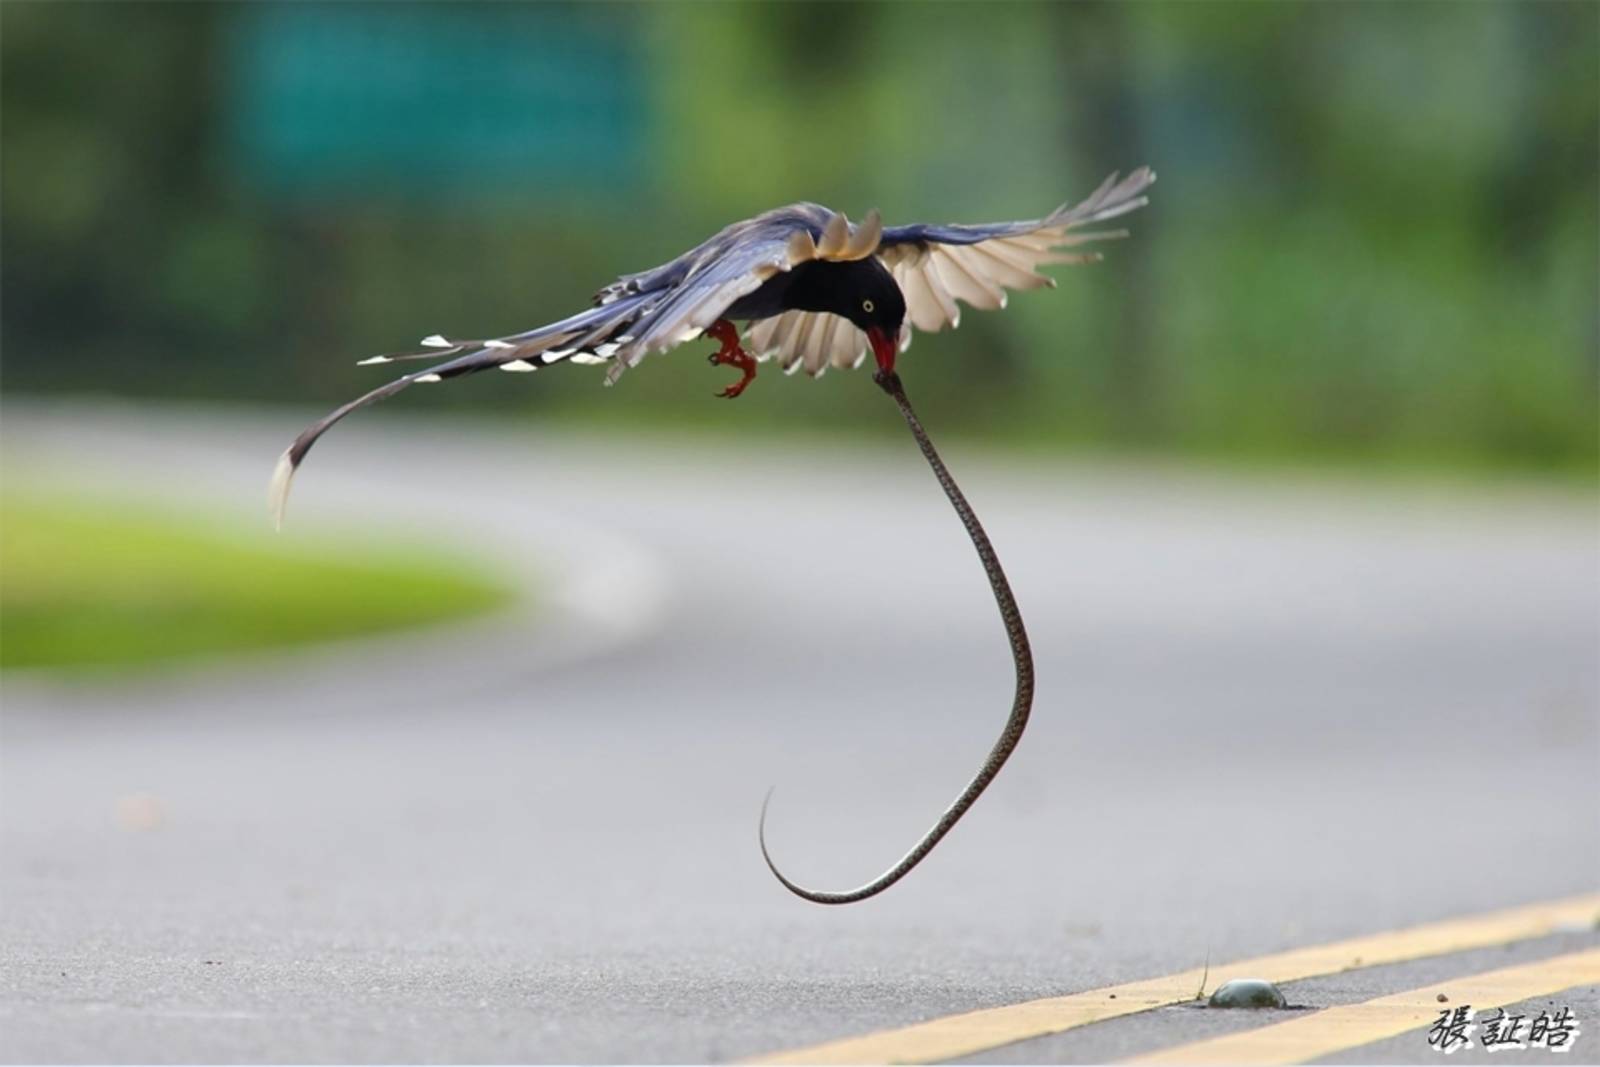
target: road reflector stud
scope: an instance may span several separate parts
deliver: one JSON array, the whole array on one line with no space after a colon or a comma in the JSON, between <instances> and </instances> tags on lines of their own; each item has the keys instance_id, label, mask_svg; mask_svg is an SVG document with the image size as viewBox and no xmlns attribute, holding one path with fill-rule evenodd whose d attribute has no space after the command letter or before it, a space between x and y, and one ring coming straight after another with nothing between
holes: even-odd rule
<instances>
[{"instance_id":1,"label":"road reflector stud","mask_svg":"<svg viewBox=\"0 0 1600 1067\"><path fill-rule=\"evenodd\" d=\"M1229 980L1220 986L1209 999L1208 1004L1210 1008L1279 1009L1288 1007L1286 999L1280 990L1271 982L1260 979L1246 978Z\"/></svg>"}]
</instances>

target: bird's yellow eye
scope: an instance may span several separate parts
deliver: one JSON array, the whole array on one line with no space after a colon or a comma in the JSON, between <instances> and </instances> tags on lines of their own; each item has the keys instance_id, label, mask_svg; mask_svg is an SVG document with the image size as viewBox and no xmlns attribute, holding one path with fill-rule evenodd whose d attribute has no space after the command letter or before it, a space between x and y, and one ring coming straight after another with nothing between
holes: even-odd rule
<instances>
[{"instance_id":1,"label":"bird's yellow eye","mask_svg":"<svg viewBox=\"0 0 1600 1067\"><path fill-rule=\"evenodd\" d=\"M867 299L862 302L862 307L865 312L872 313L875 309L874 301Z\"/></svg>"}]
</instances>

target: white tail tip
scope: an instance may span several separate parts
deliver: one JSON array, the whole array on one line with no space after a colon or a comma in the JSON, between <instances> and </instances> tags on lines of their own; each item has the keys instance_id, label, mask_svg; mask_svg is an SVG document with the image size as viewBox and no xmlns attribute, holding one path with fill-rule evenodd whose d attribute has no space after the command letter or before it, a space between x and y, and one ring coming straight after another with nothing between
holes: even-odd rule
<instances>
[{"instance_id":1,"label":"white tail tip","mask_svg":"<svg viewBox=\"0 0 1600 1067\"><path fill-rule=\"evenodd\" d=\"M434 334L426 337L421 340L420 344L426 347L437 347L441 348L452 347L454 343L439 334Z\"/></svg>"},{"instance_id":2,"label":"white tail tip","mask_svg":"<svg viewBox=\"0 0 1600 1067\"><path fill-rule=\"evenodd\" d=\"M360 366L364 366L388 363L392 361L391 357L384 355L378 355L360 361L355 365Z\"/></svg>"},{"instance_id":3,"label":"white tail tip","mask_svg":"<svg viewBox=\"0 0 1600 1067\"><path fill-rule=\"evenodd\" d=\"M269 486L269 509L276 530L281 530L287 500L295 469L290 457L290 453L287 449L280 457L274 469Z\"/></svg>"}]
</instances>

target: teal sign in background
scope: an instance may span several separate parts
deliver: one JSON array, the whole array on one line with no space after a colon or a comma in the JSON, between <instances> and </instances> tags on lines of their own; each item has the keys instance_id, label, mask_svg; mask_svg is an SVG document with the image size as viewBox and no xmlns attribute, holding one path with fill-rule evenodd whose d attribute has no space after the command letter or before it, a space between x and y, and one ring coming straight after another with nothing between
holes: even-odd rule
<instances>
[{"instance_id":1,"label":"teal sign in background","mask_svg":"<svg viewBox=\"0 0 1600 1067\"><path fill-rule=\"evenodd\" d=\"M627 185L644 159L645 122L644 85L632 24L598 9L496 5L391 5L260 4L236 7L228 34L225 110L234 165L251 187L287 195L322 194L336 188L370 192L453 195L533 187L605 190Z\"/></svg>"}]
</instances>

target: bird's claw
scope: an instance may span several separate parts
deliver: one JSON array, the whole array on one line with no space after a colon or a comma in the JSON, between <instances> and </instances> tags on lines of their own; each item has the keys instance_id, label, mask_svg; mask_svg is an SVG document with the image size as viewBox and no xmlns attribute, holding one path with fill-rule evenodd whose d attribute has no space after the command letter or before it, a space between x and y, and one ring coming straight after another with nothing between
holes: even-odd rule
<instances>
[{"instance_id":1,"label":"bird's claw","mask_svg":"<svg viewBox=\"0 0 1600 1067\"><path fill-rule=\"evenodd\" d=\"M731 399L739 397L756 375L757 362L739 345L737 330L726 320L718 320L706 333L721 342L722 348L708 356L708 362L714 366L729 365L737 367L744 375L741 379L715 394L716 397Z\"/></svg>"}]
</instances>

